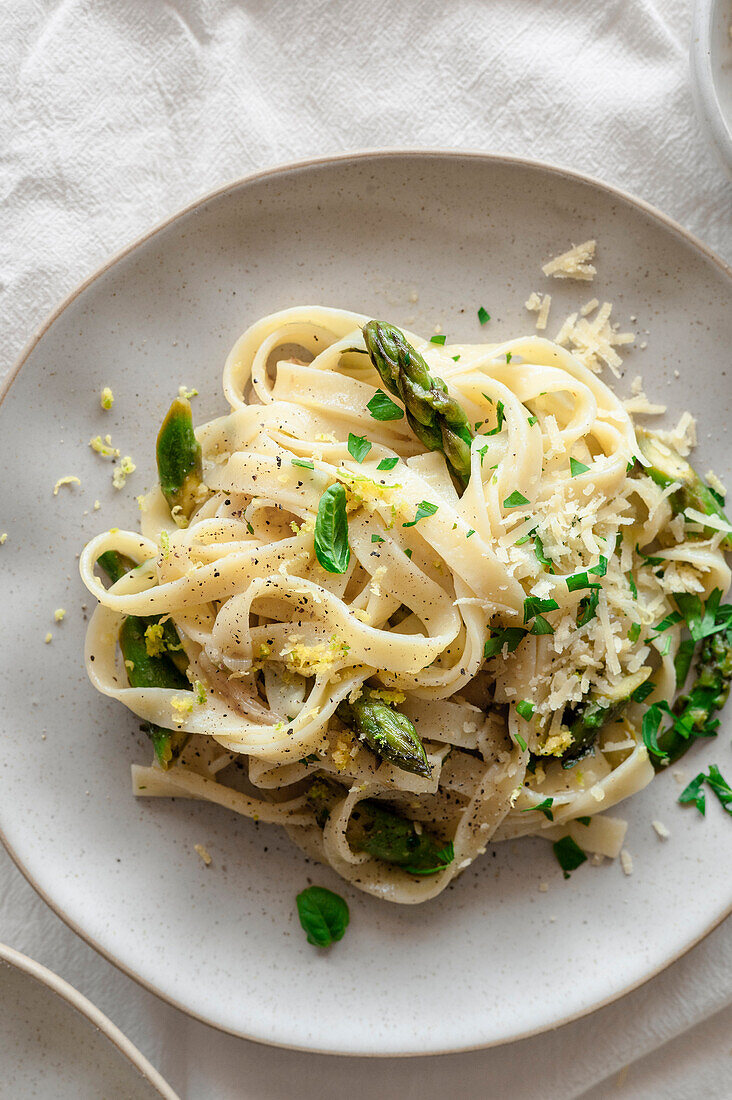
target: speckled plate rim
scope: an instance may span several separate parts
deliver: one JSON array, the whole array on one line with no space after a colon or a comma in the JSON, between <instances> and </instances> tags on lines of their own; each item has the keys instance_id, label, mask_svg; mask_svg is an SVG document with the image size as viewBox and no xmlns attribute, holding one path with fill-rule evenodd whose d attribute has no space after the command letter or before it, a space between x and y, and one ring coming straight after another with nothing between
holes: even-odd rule
<instances>
[{"instance_id":1,"label":"speckled plate rim","mask_svg":"<svg viewBox=\"0 0 732 1100\"><path fill-rule=\"evenodd\" d=\"M179 1100L178 1096L146 1058L106 1015L66 980L28 956L0 942L0 960L27 975L54 993L89 1021L91 1025L103 1034L165 1100Z\"/></svg>"},{"instance_id":2,"label":"speckled plate rim","mask_svg":"<svg viewBox=\"0 0 732 1100\"><path fill-rule=\"evenodd\" d=\"M90 286L115 265L165 229L207 203L241 187L306 169L350 162L364 163L373 159L413 157L449 161L466 159L542 171L570 181L583 183L643 213L660 226L683 240L719 269L728 278L732 297L732 267L694 235L673 219L646 201L590 175L547 162L500 153L487 153L479 150L416 147L375 148L323 155L284 163L234 179L202 195L160 222L113 255L69 293L33 332L0 390L0 405L6 397L14 380L40 340L66 309ZM31 886L65 924L119 970L165 1002L192 1018L223 1032L268 1046L311 1053L310 1048L266 1039L213 1022L174 997L162 992L152 983L124 964L65 913L38 883L17 854L0 826L0 839L11 858ZM732 912L731 903L698 935L655 967L621 989L553 1022L551 1028L561 1027L605 1007L644 985L686 954L720 925ZM465 1053L520 1041L550 1030L546 1025L526 1029L510 1038L442 1048L425 1053L421 1051L359 1053L358 1057L430 1057L446 1054ZM348 1052L319 1048L315 1053L352 1057ZM125 1043L130 1042L119 1032Z\"/></svg>"}]
</instances>

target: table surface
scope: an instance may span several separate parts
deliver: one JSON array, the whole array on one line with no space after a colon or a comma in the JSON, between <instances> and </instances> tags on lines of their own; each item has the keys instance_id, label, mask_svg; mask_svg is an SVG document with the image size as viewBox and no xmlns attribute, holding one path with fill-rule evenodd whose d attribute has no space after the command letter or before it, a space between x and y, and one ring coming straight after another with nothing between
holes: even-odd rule
<instances>
[{"instance_id":1,"label":"table surface","mask_svg":"<svg viewBox=\"0 0 732 1100\"><path fill-rule=\"evenodd\" d=\"M547 5L538 0L495 0L490 4L374 0L343 5L303 0L295 7L285 0L175 0L152 6L144 0L7 0L0 14L0 142L6 153L0 171L0 385L30 334L59 300L117 249L204 191L258 168L319 154L366 147L417 146L485 149L553 161L600 177L657 205L728 259L732 258L732 186L696 124L689 81L690 5L682 0L577 0L571 5ZM488 1051L426 1059L345 1059L277 1050L220 1034L165 1005L98 956L54 915L0 851L0 938L64 976L115 1021L185 1098L290 1098L295 1080L302 1100L350 1095L356 1100L388 1095L429 1100L460 1088L460 1096L550 1100L705 1096L709 1100L728 1095L732 1017L732 922L728 921L668 970L621 1001L554 1032Z\"/></svg>"}]
</instances>

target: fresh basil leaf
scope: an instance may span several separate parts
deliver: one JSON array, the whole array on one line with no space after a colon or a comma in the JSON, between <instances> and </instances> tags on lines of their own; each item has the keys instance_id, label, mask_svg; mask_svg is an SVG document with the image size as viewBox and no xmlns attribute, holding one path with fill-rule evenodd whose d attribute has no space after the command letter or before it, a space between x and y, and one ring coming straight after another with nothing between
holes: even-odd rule
<instances>
[{"instance_id":1,"label":"fresh basil leaf","mask_svg":"<svg viewBox=\"0 0 732 1100\"><path fill-rule=\"evenodd\" d=\"M706 778L707 782L717 797L725 811L732 815L732 789L722 776L717 765L710 765L709 772Z\"/></svg>"},{"instance_id":2,"label":"fresh basil leaf","mask_svg":"<svg viewBox=\"0 0 732 1100\"><path fill-rule=\"evenodd\" d=\"M402 408L392 401L390 397L379 388L366 406L374 420L385 421L399 420L403 418L404 412Z\"/></svg>"},{"instance_id":3,"label":"fresh basil leaf","mask_svg":"<svg viewBox=\"0 0 732 1100\"><path fill-rule=\"evenodd\" d=\"M528 499L519 491L515 489L503 502L503 506L507 508L512 508L530 504Z\"/></svg>"},{"instance_id":4,"label":"fresh basil leaf","mask_svg":"<svg viewBox=\"0 0 732 1100\"><path fill-rule=\"evenodd\" d=\"M358 463L362 463L372 447L372 443L364 437L359 437L353 433L349 433L347 445L349 453Z\"/></svg>"},{"instance_id":5,"label":"fresh basil leaf","mask_svg":"<svg viewBox=\"0 0 732 1100\"><path fill-rule=\"evenodd\" d=\"M535 811L541 812L549 821L553 821L553 812L551 808L553 804L553 797L547 797L541 802L533 806L527 807L519 812L523 813Z\"/></svg>"},{"instance_id":6,"label":"fresh basil leaf","mask_svg":"<svg viewBox=\"0 0 732 1100\"><path fill-rule=\"evenodd\" d=\"M706 804L705 793L703 789L703 784L706 777L703 773L699 773L687 786L682 792L677 801L682 804L686 804L693 803L702 815L705 815Z\"/></svg>"},{"instance_id":7,"label":"fresh basil leaf","mask_svg":"<svg viewBox=\"0 0 732 1100\"><path fill-rule=\"evenodd\" d=\"M377 470L382 471L388 471L393 469L397 464L400 458L396 457L391 457L381 460L377 467Z\"/></svg>"},{"instance_id":8,"label":"fresh basil leaf","mask_svg":"<svg viewBox=\"0 0 732 1100\"><path fill-rule=\"evenodd\" d=\"M346 493L342 484L336 483L324 491L319 503L314 533L314 545L316 557L320 565L329 573L342 574L346 572L350 559L350 549L348 539L348 524L346 506Z\"/></svg>"},{"instance_id":9,"label":"fresh basil leaf","mask_svg":"<svg viewBox=\"0 0 732 1100\"><path fill-rule=\"evenodd\" d=\"M587 860L587 856L571 836L567 835L553 844L554 853L561 868L565 879L569 878L572 871L576 869Z\"/></svg>"},{"instance_id":10,"label":"fresh basil leaf","mask_svg":"<svg viewBox=\"0 0 732 1100\"><path fill-rule=\"evenodd\" d=\"M296 903L300 923L307 936L308 943L321 947L326 947L342 938L348 925L350 917L348 905L341 896L325 888L311 885L296 896Z\"/></svg>"},{"instance_id":11,"label":"fresh basil leaf","mask_svg":"<svg viewBox=\"0 0 732 1100\"><path fill-rule=\"evenodd\" d=\"M402 527L407 528L415 526L420 520L434 515L438 510L439 506L428 501L422 501L418 506L414 520L402 524Z\"/></svg>"},{"instance_id":12,"label":"fresh basil leaf","mask_svg":"<svg viewBox=\"0 0 732 1100\"><path fill-rule=\"evenodd\" d=\"M488 659L502 652L505 644L509 653L514 651L522 640L527 634L526 630L520 627L510 627L498 631L487 640L484 647L484 658Z\"/></svg>"},{"instance_id":13,"label":"fresh basil leaf","mask_svg":"<svg viewBox=\"0 0 732 1100\"><path fill-rule=\"evenodd\" d=\"M589 471L590 467L570 456L570 469L571 477L575 477Z\"/></svg>"}]
</instances>

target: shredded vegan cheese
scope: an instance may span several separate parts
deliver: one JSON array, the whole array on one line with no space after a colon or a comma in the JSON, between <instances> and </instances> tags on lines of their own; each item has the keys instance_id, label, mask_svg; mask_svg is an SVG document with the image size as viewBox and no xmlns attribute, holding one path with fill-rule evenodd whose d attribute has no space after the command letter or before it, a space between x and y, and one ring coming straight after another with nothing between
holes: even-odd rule
<instances>
[{"instance_id":1,"label":"shredded vegan cheese","mask_svg":"<svg viewBox=\"0 0 732 1100\"><path fill-rule=\"evenodd\" d=\"M585 281L591 281L596 273L596 269L591 262L595 254L596 242L594 239L583 242L549 261L543 265L542 270L545 275L563 279L573 279Z\"/></svg>"}]
</instances>

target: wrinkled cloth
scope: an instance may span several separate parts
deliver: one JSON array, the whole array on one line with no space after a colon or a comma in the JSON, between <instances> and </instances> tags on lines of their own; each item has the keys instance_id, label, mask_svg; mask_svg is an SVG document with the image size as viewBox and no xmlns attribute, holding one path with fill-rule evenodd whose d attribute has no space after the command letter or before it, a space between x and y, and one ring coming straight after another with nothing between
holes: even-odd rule
<instances>
[{"instance_id":1,"label":"wrinkled cloth","mask_svg":"<svg viewBox=\"0 0 732 1100\"><path fill-rule=\"evenodd\" d=\"M365 147L451 147L497 151L560 163L621 186L658 206L728 259L732 256L732 191L693 114L688 63L691 5L681 0L569 0L559 4L528 0L197 0L5 0L0 10L0 384L26 341L54 304L116 250L203 192L253 170L301 158ZM490 1097L526 1100L728 1097L732 1017L732 922L728 922L660 976L616 1003L559 1030L494 1050L426 1059L394 1060L342 1059L277 1050L224 1036L168 1007L112 967L70 931L33 892L5 854L0 852L0 938L63 975L110 1015L185 1098L280 1100L340 1097Z\"/></svg>"}]
</instances>

